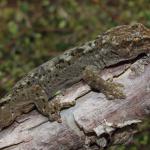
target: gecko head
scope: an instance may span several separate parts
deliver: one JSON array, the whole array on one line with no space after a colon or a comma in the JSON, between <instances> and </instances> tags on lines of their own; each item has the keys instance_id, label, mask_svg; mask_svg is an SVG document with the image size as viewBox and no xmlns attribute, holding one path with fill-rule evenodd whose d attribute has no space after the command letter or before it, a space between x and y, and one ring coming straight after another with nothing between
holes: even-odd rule
<instances>
[{"instance_id":1,"label":"gecko head","mask_svg":"<svg viewBox=\"0 0 150 150\"><path fill-rule=\"evenodd\" d=\"M134 23L136 24L128 25L124 25L113 28L104 33L99 39L102 39L100 40L99 41L100 45L105 49L111 49L112 52L115 56L115 54L119 56L118 58L127 59L136 57L142 53L144 53L146 54L150 52L150 29L147 28L143 25L139 23Z\"/></svg>"}]
</instances>

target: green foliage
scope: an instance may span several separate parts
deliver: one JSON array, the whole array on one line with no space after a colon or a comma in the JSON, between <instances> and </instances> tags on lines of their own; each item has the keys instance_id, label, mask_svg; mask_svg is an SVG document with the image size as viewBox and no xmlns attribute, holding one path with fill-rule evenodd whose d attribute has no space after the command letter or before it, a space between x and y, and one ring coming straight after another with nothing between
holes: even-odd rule
<instances>
[{"instance_id":1,"label":"green foliage","mask_svg":"<svg viewBox=\"0 0 150 150\"><path fill-rule=\"evenodd\" d=\"M33 68L57 55L66 49L85 41L90 40L103 31L114 26L122 24L127 24L135 22L140 22L150 27L150 0L127 0L129 1L121 0L87 0L83 1L71 0L57 0L53 1L49 0L13 0L0 0L0 69L0 96L3 96L14 84L14 83ZM147 145L150 140L149 135L145 134L135 140L136 145L140 147L140 145ZM124 150L125 148L123 145L119 150ZM135 149L132 146L131 149Z\"/></svg>"}]
</instances>

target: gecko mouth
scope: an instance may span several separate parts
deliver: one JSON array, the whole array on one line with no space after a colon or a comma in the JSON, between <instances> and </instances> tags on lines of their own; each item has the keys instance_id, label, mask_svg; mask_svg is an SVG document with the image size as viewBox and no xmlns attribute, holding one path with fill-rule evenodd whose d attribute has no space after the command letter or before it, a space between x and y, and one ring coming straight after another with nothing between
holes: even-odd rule
<instances>
[{"instance_id":1,"label":"gecko mouth","mask_svg":"<svg viewBox=\"0 0 150 150\"><path fill-rule=\"evenodd\" d=\"M106 68L115 67L126 64L131 64L144 57L147 57L149 55L145 53L142 53L140 54L135 57L128 58L117 63L112 65L110 65L104 68Z\"/></svg>"}]
</instances>

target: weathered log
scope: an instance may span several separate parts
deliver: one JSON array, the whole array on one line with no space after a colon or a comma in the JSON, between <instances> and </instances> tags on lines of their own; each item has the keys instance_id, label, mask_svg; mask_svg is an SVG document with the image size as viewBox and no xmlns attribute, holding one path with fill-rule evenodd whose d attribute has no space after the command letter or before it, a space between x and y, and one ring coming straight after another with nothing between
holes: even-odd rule
<instances>
[{"instance_id":1,"label":"weathered log","mask_svg":"<svg viewBox=\"0 0 150 150\"><path fill-rule=\"evenodd\" d=\"M76 100L76 104L72 107L61 111L62 123L51 122L45 117L41 115L35 110L18 118L11 126L5 129L0 132L0 149L7 150L19 150L17 149L26 150L34 150L32 149L41 150L57 150L64 149L62 150L77 149L97 149L100 147L104 147L108 146L122 143L126 143L132 136L136 131L136 125L144 123L144 118L149 116L150 112L150 56L141 56L131 62L126 61L122 64L119 64L106 69L100 74L105 79L113 78L113 81L120 83L124 85L124 91L126 95L126 99L120 100L107 100L105 96L101 93L93 92L88 85L82 82L76 84L70 88L66 90L65 95L60 97L63 104L71 100L73 101Z\"/></svg>"}]
</instances>

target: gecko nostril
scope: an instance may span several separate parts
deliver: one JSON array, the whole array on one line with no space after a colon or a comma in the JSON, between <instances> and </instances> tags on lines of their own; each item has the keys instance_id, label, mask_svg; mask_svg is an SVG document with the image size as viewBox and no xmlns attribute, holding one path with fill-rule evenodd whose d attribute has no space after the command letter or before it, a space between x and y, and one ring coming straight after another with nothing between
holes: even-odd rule
<instances>
[{"instance_id":1,"label":"gecko nostril","mask_svg":"<svg viewBox=\"0 0 150 150\"><path fill-rule=\"evenodd\" d=\"M43 98L41 98L42 102L45 102L45 99Z\"/></svg>"},{"instance_id":2,"label":"gecko nostril","mask_svg":"<svg viewBox=\"0 0 150 150\"><path fill-rule=\"evenodd\" d=\"M24 92L23 94L22 92L22 96L25 96Z\"/></svg>"},{"instance_id":3,"label":"gecko nostril","mask_svg":"<svg viewBox=\"0 0 150 150\"><path fill-rule=\"evenodd\" d=\"M27 85L31 85L31 82L29 81L27 81Z\"/></svg>"}]
</instances>

